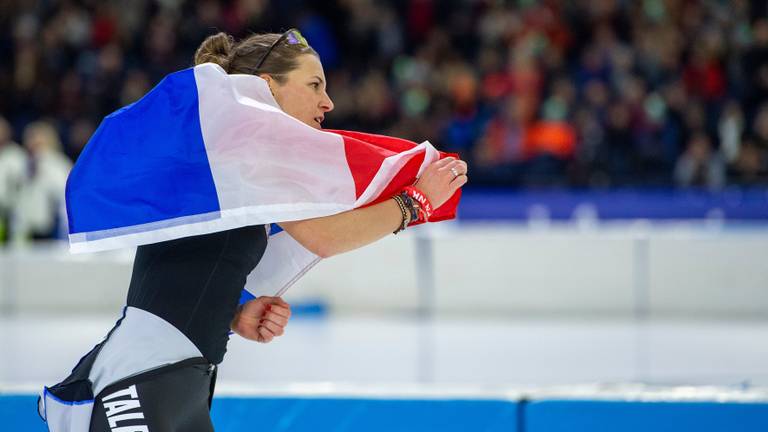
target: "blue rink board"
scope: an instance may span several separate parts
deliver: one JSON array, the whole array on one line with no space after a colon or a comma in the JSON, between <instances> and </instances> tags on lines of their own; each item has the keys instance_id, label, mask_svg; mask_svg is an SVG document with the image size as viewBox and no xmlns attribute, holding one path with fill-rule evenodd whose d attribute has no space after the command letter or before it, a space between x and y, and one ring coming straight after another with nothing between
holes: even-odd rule
<instances>
[{"instance_id":1,"label":"blue rink board","mask_svg":"<svg viewBox=\"0 0 768 432\"><path fill-rule=\"evenodd\" d=\"M704 432L749 432L768 431L768 403L662 402L585 401L579 400L543 400L522 402L491 400L422 400L307 398L251 398L219 397L214 400L212 415L217 432L254 431L398 431L574 432L589 431L656 432L679 431ZM0 395L0 432L47 432L46 427L36 414L36 395Z\"/></svg>"},{"instance_id":2,"label":"blue rink board","mask_svg":"<svg viewBox=\"0 0 768 432\"><path fill-rule=\"evenodd\" d=\"M439 431L448 432L457 431L517 432L517 403L509 401L477 400L435 400L349 399L325 398L309 399L287 398L251 399L221 397L213 401L212 416L217 432L231 432L247 430L262 431L333 431L337 432L356 431L376 432L381 431Z\"/></svg>"},{"instance_id":3,"label":"blue rink board","mask_svg":"<svg viewBox=\"0 0 768 432\"><path fill-rule=\"evenodd\" d=\"M768 403L669 402L578 401L571 400L542 400L527 403L524 412L524 432L615 432L670 432L674 431L709 432L768 432Z\"/></svg>"},{"instance_id":4,"label":"blue rink board","mask_svg":"<svg viewBox=\"0 0 768 432\"><path fill-rule=\"evenodd\" d=\"M425 431L460 431L517 432L517 404L509 401L477 400L401 400L383 399L379 400L361 399L246 398L218 397L213 400L212 416L216 432L254 431ZM1 395L0 400L0 432L47 432L46 427L36 413L36 395Z\"/></svg>"},{"instance_id":5,"label":"blue rink board","mask_svg":"<svg viewBox=\"0 0 768 432\"><path fill-rule=\"evenodd\" d=\"M0 423L0 431L7 432L47 432L47 428L38 415L36 409L37 395L0 395L0 417L2 423Z\"/></svg>"}]
</instances>

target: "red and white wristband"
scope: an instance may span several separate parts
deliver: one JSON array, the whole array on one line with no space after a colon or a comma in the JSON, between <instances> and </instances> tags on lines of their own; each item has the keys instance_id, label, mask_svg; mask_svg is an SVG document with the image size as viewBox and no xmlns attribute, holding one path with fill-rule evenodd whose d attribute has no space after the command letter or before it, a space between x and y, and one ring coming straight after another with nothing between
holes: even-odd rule
<instances>
[{"instance_id":1,"label":"red and white wristband","mask_svg":"<svg viewBox=\"0 0 768 432\"><path fill-rule=\"evenodd\" d=\"M420 214L423 218L424 222L427 222L431 217L434 211L433 207L429 200L423 192L419 189L414 186L408 186L403 189L404 193L410 197L419 204L418 209Z\"/></svg>"},{"instance_id":2,"label":"red and white wristband","mask_svg":"<svg viewBox=\"0 0 768 432\"><path fill-rule=\"evenodd\" d=\"M431 217L433 213L433 208L429 200L423 192L414 186L408 186L398 194L392 197L398 205L401 211L402 219L401 225L392 233L397 234L404 230L411 224L417 222L427 222Z\"/></svg>"}]
</instances>

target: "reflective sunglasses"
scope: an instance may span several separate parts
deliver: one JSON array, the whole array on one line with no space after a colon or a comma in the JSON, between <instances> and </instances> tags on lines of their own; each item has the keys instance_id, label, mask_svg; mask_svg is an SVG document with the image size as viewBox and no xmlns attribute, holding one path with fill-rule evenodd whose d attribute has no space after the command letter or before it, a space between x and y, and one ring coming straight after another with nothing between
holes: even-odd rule
<instances>
[{"instance_id":1,"label":"reflective sunglasses","mask_svg":"<svg viewBox=\"0 0 768 432\"><path fill-rule=\"evenodd\" d=\"M256 66L255 70L258 71L261 67L268 56L277 45L281 42L285 40L288 45L298 45L309 48L309 46L305 38L301 34L298 29L291 28L283 34L271 44L267 51L263 54Z\"/></svg>"}]
</instances>

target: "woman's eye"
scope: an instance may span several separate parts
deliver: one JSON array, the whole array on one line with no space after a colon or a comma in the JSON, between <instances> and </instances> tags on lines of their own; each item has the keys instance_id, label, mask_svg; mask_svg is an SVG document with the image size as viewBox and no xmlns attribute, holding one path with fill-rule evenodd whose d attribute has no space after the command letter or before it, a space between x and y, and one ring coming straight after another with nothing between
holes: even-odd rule
<instances>
[{"instance_id":1,"label":"woman's eye","mask_svg":"<svg viewBox=\"0 0 768 432\"><path fill-rule=\"evenodd\" d=\"M317 82L312 83L311 85L314 89L318 89L319 87L319 83Z\"/></svg>"}]
</instances>

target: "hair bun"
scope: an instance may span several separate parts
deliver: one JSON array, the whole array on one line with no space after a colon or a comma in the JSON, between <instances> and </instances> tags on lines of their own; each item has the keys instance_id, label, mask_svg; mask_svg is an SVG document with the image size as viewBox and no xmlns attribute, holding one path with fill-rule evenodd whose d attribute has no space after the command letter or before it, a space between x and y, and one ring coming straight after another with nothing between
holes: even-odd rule
<instances>
[{"instance_id":1,"label":"hair bun","mask_svg":"<svg viewBox=\"0 0 768 432\"><path fill-rule=\"evenodd\" d=\"M234 44L234 39L229 35L223 32L219 32L206 38L197 50L194 57L194 65L210 62L220 65L227 72L230 61L230 57Z\"/></svg>"}]
</instances>

